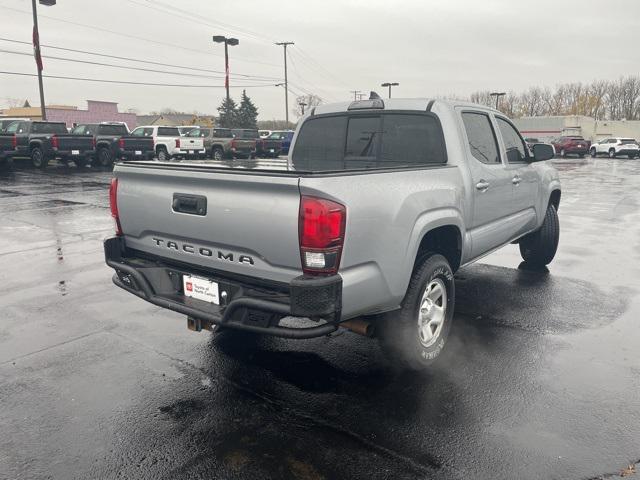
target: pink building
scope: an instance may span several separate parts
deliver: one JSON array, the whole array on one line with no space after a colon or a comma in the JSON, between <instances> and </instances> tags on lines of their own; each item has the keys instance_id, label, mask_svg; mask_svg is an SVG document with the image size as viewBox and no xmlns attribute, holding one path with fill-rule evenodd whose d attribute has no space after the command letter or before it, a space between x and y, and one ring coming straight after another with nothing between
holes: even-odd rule
<instances>
[{"instance_id":1,"label":"pink building","mask_svg":"<svg viewBox=\"0 0 640 480\"><path fill-rule=\"evenodd\" d=\"M75 124L86 123L95 123L111 121L125 122L130 130L136 127L137 122L135 113L119 113L117 107L117 102L112 102L87 100L87 110L80 109L58 108L51 106L46 106L47 120L52 121L66 122L67 127L71 127Z\"/></svg>"}]
</instances>

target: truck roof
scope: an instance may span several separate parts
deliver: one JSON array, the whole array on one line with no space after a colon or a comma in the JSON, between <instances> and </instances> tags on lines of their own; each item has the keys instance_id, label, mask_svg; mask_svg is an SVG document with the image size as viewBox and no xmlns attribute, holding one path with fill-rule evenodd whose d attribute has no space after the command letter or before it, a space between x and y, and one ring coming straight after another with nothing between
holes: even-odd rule
<instances>
[{"instance_id":1,"label":"truck roof","mask_svg":"<svg viewBox=\"0 0 640 480\"><path fill-rule=\"evenodd\" d=\"M393 98L391 99L380 99L384 110L405 110L426 111L430 103L440 105L445 105L451 108L460 106L465 107L469 107L500 113L494 108L465 101L444 99L422 98ZM360 101L343 102L319 105L310 110L310 115L315 115L346 112L352 109L369 109L364 106L372 100L362 100ZM374 107L370 109L380 109Z\"/></svg>"}]
</instances>

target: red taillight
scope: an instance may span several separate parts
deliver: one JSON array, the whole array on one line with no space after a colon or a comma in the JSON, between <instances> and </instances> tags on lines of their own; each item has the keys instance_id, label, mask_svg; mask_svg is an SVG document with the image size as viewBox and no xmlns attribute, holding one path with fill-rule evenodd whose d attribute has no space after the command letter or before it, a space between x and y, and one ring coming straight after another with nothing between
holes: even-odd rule
<instances>
[{"instance_id":1,"label":"red taillight","mask_svg":"<svg viewBox=\"0 0 640 480\"><path fill-rule=\"evenodd\" d=\"M344 240L346 221L346 210L345 206L334 201L302 195L299 212L299 238L302 266L304 274L313 275L329 275L337 273L339 266Z\"/></svg>"},{"instance_id":2,"label":"red taillight","mask_svg":"<svg viewBox=\"0 0 640 480\"><path fill-rule=\"evenodd\" d=\"M96 138L94 137L92 137L91 142L92 148L95 149L96 147Z\"/></svg>"},{"instance_id":3,"label":"red taillight","mask_svg":"<svg viewBox=\"0 0 640 480\"><path fill-rule=\"evenodd\" d=\"M51 138L51 146L56 149L59 148L59 140L57 136L55 135L54 134Z\"/></svg>"},{"instance_id":4,"label":"red taillight","mask_svg":"<svg viewBox=\"0 0 640 480\"><path fill-rule=\"evenodd\" d=\"M114 218L116 235L122 235L122 231L120 223L117 203L117 199L118 179L113 177L111 180L109 192L109 199L111 215Z\"/></svg>"},{"instance_id":5,"label":"red taillight","mask_svg":"<svg viewBox=\"0 0 640 480\"><path fill-rule=\"evenodd\" d=\"M231 141L231 145L230 143L231 149L236 149L236 140L234 139L232 140Z\"/></svg>"},{"instance_id":6,"label":"red taillight","mask_svg":"<svg viewBox=\"0 0 640 480\"><path fill-rule=\"evenodd\" d=\"M181 142L180 144L180 139L175 139L175 148L180 148Z\"/></svg>"},{"instance_id":7,"label":"red taillight","mask_svg":"<svg viewBox=\"0 0 640 480\"><path fill-rule=\"evenodd\" d=\"M120 138L118 142L118 145L119 149L124 149L125 147L125 140L122 138Z\"/></svg>"},{"instance_id":8,"label":"red taillight","mask_svg":"<svg viewBox=\"0 0 640 480\"><path fill-rule=\"evenodd\" d=\"M12 148L15 149L17 148L17 136L14 134L12 137Z\"/></svg>"}]
</instances>

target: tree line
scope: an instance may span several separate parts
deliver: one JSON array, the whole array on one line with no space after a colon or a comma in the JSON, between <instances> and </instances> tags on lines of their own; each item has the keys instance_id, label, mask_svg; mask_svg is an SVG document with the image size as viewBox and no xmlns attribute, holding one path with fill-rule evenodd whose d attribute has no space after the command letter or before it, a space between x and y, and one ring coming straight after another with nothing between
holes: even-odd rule
<instances>
[{"instance_id":1,"label":"tree line","mask_svg":"<svg viewBox=\"0 0 640 480\"><path fill-rule=\"evenodd\" d=\"M612 81L598 80L587 83L578 82L559 84L555 88L543 87L532 87L521 93L509 92L499 99L498 109L511 118L530 116L541 116L584 115L600 120L640 120L640 76L628 76ZM472 102L494 107L496 103L495 97L491 96L491 90L473 92L468 99Z\"/></svg>"}]
</instances>

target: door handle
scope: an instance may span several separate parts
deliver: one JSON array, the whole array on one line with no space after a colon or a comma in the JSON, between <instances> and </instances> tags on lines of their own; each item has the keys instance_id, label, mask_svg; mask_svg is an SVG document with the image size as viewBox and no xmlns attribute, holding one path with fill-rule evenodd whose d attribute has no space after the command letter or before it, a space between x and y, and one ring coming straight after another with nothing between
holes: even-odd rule
<instances>
[{"instance_id":1,"label":"door handle","mask_svg":"<svg viewBox=\"0 0 640 480\"><path fill-rule=\"evenodd\" d=\"M487 181L483 180L480 180L476 185L476 189L483 192L487 190L488 189L490 185Z\"/></svg>"},{"instance_id":2,"label":"door handle","mask_svg":"<svg viewBox=\"0 0 640 480\"><path fill-rule=\"evenodd\" d=\"M518 175L514 176L512 180L512 184L516 185L516 186L520 184L522 180L523 179L519 176Z\"/></svg>"}]
</instances>

